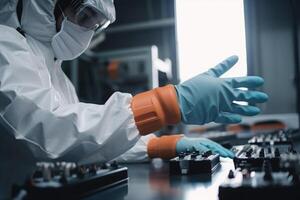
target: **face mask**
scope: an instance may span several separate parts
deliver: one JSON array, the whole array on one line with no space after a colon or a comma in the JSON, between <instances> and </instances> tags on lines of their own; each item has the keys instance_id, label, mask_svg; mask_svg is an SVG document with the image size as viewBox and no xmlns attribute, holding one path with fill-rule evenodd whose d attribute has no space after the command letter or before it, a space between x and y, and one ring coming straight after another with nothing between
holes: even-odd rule
<instances>
[{"instance_id":1,"label":"face mask","mask_svg":"<svg viewBox=\"0 0 300 200\"><path fill-rule=\"evenodd\" d=\"M52 39L52 47L56 58L62 60L71 60L81 55L88 47L90 43L93 36L94 32L93 30L89 30L85 28L75 24L70 21L67 20L65 17L62 23L61 29L57 34L56 33Z\"/></svg>"}]
</instances>

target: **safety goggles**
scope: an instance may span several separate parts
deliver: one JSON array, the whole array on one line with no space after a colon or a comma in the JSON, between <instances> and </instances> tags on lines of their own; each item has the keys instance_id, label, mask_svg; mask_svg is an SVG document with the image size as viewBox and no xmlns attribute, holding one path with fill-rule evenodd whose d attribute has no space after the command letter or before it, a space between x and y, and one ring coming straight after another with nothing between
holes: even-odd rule
<instances>
[{"instance_id":1,"label":"safety goggles","mask_svg":"<svg viewBox=\"0 0 300 200\"><path fill-rule=\"evenodd\" d=\"M102 12L92 5L90 4L84 3L84 1L80 0L72 0L70 6L71 9L74 14L70 14L66 13L65 14L69 20L70 19L73 23L75 23L80 26L84 27L91 30L97 31L105 29L111 22L110 21Z\"/></svg>"}]
</instances>

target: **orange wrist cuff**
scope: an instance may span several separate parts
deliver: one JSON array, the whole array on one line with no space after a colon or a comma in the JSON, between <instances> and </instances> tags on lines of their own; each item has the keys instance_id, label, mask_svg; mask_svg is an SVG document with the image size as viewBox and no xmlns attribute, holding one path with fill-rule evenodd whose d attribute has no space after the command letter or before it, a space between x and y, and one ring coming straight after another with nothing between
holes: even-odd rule
<instances>
[{"instance_id":1,"label":"orange wrist cuff","mask_svg":"<svg viewBox=\"0 0 300 200\"><path fill-rule=\"evenodd\" d=\"M181 135L173 135L169 136L165 136L152 138L153 139L149 140L147 147L147 151L149 158L156 158L169 159L175 157L176 157L176 144L178 140L183 136Z\"/></svg>"},{"instance_id":2,"label":"orange wrist cuff","mask_svg":"<svg viewBox=\"0 0 300 200\"><path fill-rule=\"evenodd\" d=\"M179 105L178 103L176 91L173 85L167 85L167 86L156 88L152 90L145 92L139 94L133 97L131 104L131 107L133 112L136 125L141 135L145 135L156 131L161 129L162 127L166 125L179 123L181 118Z\"/></svg>"}]
</instances>

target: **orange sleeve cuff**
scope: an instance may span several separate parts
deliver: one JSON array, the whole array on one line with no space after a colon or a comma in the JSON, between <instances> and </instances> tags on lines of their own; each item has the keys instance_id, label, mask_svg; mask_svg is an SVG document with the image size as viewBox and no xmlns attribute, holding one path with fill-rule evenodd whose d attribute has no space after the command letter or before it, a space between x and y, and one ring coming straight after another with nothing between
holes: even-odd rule
<instances>
[{"instance_id":1,"label":"orange sleeve cuff","mask_svg":"<svg viewBox=\"0 0 300 200\"><path fill-rule=\"evenodd\" d=\"M181 119L180 112L179 104L178 103L176 91L173 85L167 85L167 86L156 88L152 90L145 92L139 94L133 97L131 104L131 108L133 112L136 125L141 135L146 135L161 129L162 127L166 125L179 123Z\"/></svg>"},{"instance_id":2,"label":"orange sleeve cuff","mask_svg":"<svg viewBox=\"0 0 300 200\"><path fill-rule=\"evenodd\" d=\"M176 157L176 145L178 140L181 139L182 135L173 135L171 136L166 136L151 138L153 139L149 140L147 147L147 151L149 158L157 158L168 159Z\"/></svg>"}]
</instances>

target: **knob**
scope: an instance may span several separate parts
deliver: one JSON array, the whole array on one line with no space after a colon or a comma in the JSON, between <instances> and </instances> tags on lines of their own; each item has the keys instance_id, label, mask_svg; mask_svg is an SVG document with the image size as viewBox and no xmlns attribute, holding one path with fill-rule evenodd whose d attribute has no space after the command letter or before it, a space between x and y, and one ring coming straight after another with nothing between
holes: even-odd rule
<instances>
[{"instance_id":1,"label":"knob","mask_svg":"<svg viewBox=\"0 0 300 200\"><path fill-rule=\"evenodd\" d=\"M108 165L106 163L102 163L100 167L102 169L108 169Z\"/></svg>"},{"instance_id":2,"label":"knob","mask_svg":"<svg viewBox=\"0 0 300 200\"><path fill-rule=\"evenodd\" d=\"M189 149L186 149L186 153L185 151L186 155L189 155L191 153Z\"/></svg>"},{"instance_id":3,"label":"knob","mask_svg":"<svg viewBox=\"0 0 300 200\"><path fill-rule=\"evenodd\" d=\"M235 178L234 172L231 170L230 169L228 176L229 179L231 179Z\"/></svg>"},{"instance_id":4,"label":"knob","mask_svg":"<svg viewBox=\"0 0 300 200\"><path fill-rule=\"evenodd\" d=\"M115 169L117 169L119 167L117 162L115 161L114 160L111 164L111 167Z\"/></svg>"},{"instance_id":5,"label":"knob","mask_svg":"<svg viewBox=\"0 0 300 200\"><path fill-rule=\"evenodd\" d=\"M278 148L275 148L275 157L280 157L280 152Z\"/></svg>"},{"instance_id":6,"label":"knob","mask_svg":"<svg viewBox=\"0 0 300 200\"><path fill-rule=\"evenodd\" d=\"M77 169L77 173L76 173L78 178L83 178L85 175L86 171L85 167L81 166L78 166Z\"/></svg>"},{"instance_id":7,"label":"knob","mask_svg":"<svg viewBox=\"0 0 300 200\"><path fill-rule=\"evenodd\" d=\"M259 157L264 157L265 155L263 147L261 150L260 148Z\"/></svg>"},{"instance_id":8,"label":"knob","mask_svg":"<svg viewBox=\"0 0 300 200\"><path fill-rule=\"evenodd\" d=\"M184 152L180 152L178 156L179 156L179 159L184 159L185 155L185 153Z\"/></svg>"},{"instance_id":9,"label":"knob","mask_svg":"<svg viewBox=\"0 0 300 200\"><path fill-rule=\"evenodd\" d=\"M250 150L249 148L246 152L246 157L251 157L253 150L251 147Z\"/></svg>"},{"instance_id":10,"label":"knob","mask_svg":"<svg viewBox=\"0 0 300 200\"><path fill-rule=\"evenodd\" d=\"M198 155L198 153L194 152L191 154L191 158L193 159L197 159L196 158Z\"/></svg>"},{"instance_id":11,"label":"knob","mask_svg":"<svg viewBox=\"0 0 300 200\"><path fill-rule=\"evenodd\" d=\"M208 156L212 155L212 151L210 150L209 150L205 152L204 152L202 156L205 157L210 157Z\"/></svg>"},{"instance_id":12,"label":"knob","mask_svg":"<svg viewBox=\"0 0 300 200\"><path fill-rule=\"evenodd\" d=\"M270 161L271 160L265 160L263 164L264 178L263 176L264 180L268 181L272 181L273 180L272 173L272 167Z\"/></svg>"}]
</instances>

